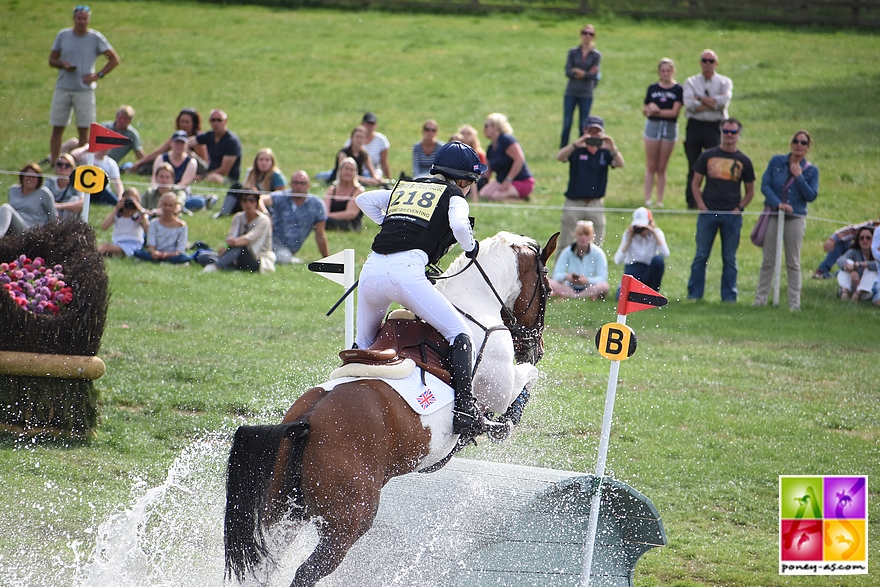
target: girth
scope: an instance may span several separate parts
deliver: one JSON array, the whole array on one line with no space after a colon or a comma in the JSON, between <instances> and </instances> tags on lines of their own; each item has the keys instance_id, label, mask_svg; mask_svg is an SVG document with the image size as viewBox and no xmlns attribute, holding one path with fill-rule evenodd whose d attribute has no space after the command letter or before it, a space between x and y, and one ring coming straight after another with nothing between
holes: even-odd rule
<instances>
[{"instance_id":1,"label":"girth","mask_svg":"<svg viewBox=\"0 0 880 587\"><path fill-rule=\"evenodd\" d=\"M452 385L448 362L449 344L443 336L429 324L419 319L405 319L389 318L382 326L375 342L367 349L351 349L340 352L339 356L343 364L358 363L373 365L395 365L400 363L406 358L413 360L419 367L443 381L448 385Z\"/></svg>"}]
</instances>

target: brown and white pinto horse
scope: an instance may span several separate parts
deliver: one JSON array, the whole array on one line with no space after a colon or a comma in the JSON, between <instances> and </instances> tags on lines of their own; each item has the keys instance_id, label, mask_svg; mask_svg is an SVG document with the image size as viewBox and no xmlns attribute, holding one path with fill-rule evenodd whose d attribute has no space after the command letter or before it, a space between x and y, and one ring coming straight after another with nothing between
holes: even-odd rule
<instances>
[{"instance_id":1,"label":"brown and white pinto horse","mask_svg":"<svg viewBox=\"0 0 880 587\"><path fill-rule=\"evenodd\" d=\"M225 550L227 577L243 581L252 576L263 582L269 578L256 576L273 564L269 534L281 520L313 521L318 530L318 546L298 569L290 587L311 587L336 569L354 543L370 529L377 513L381 489L391 478L439 464L455 447L459 437L452 434L452 405L426 416L416 414L392 387L380 380L364 378L337 384L328 390L318 386L307 391L290 407L281 424L272 426L242 426L237 430L229 457L225 522ZM545 266L556 247L556 234L542 250L534 240L504 232L482 241L475 264L461 256L452 263L437 287L472 324L474 345L480 350L474 378L474 395L484 412L505 413L537 379L536 363L543 353L542 329L549 286ZM515 364L515 358L530 362Z\"/></svg>"}]
</instances>

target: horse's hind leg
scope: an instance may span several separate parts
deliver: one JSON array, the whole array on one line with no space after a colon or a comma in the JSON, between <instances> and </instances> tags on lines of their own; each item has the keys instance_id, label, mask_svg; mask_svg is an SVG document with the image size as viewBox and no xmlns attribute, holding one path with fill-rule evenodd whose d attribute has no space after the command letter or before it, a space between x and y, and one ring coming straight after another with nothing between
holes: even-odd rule
<instances>
[{"instance_id":1,"label":"horse's hind leg","mask_svg":"<svg viewBox=\"0 0 880 587\"><path fill-rule=\"evenodd\" d=\"M349 522L340 527L336 524L323 523L319 525L320 539L315 549L305 562L298 569L290 587L314 587L319 580L333 572L341 563L351 547L371 527L377 507L372 512L360 511L367 517L361 517L359 527L353 528ZM354 518L358 518L357 514L349 511Z\"/></svg>"}]
</instances>

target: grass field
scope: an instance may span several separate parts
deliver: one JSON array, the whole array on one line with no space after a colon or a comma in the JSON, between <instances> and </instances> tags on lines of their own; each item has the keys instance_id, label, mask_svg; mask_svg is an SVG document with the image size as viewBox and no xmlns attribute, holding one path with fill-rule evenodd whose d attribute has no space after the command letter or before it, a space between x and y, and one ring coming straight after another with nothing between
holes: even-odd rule
<instances>
[{"instance_id":1,"label":"grass field","mask_svg":"<svg viewBox=\"0 0 880 587\"><path fill-rule=\"evenodd\" d=\"M834 284L805 279L800 313L781 308L751 308L761 253L744 239L739 252L739 305L720 305L718 252L710 259L705 303L683 302L693 249L694 217L683 209L686 162L679 146L671 161L666 210L656 216L672 248L662 289L670 306L629 317L639 337L639 352L622 366L609 459L609 472L650 497L663 517L671 543L647 555L636 570L637 586L873 585L877 576L791 579L777 576L777 476L783 474L880 474L879 314L875 308L837 303ZM98 119L109 121L120 103L132 104L147 151L169 136L180 107L225 108L250 164L258 147L272 146L285 173L324 170L363 111L374 110L391 142L391 170L409 169L410 151L425 118L436 118L444 138L463 122L478 126L489 111L507 113L538 182L529 205L473 207L480 238L505 228L544 241L557 229L568 168L556 162L565 51L577 41L578 22L543 15L439 16L119 1L92 6L94 27L107 35L123 62L98 88ZM97 383L103 395L103 418L97 439L86 444L0 438L0 529L0 563L0 585L67 584L74 556L68 541L79 540L88 554L95 524L128 505L133 495L162 479L171 461L194 440L215 431L228 432L245 419L267 422L276 419L305 387L326 377L342 344L342 316L323 316L342 291L301 266L283 267L273 276L203 275L194 267L159 267L114 260L108 262L113 297L101 352L108 374ZM867 33L743 24L641 22L600 18L596 23L604 73L593 105L626 157L627 167L611 173L606 205L621 210L610 214L606 250L613 254L632 209L642 202L643 153L640 106L659 57L670 56L679 64L679 81L698 70L698 53L708 45L720 53L720 71L734 80L733 114L745 122L741 147L761 174L771 155L783 151L795 129L808 128L816 141L810 158L821 171L820 198L811 206L802 261L806 277L822 258L821 243L839 225L878 216L880 120L877 115L879 37ZM542 379L516 438L501 447L480 445L468 457L583 471L594 468L608 366L592 345L596 328L615 319L614 304L550 303ZM53 37L70 22L70 6L64 2L0 3L0 170L15 170L48 154L48 113L55 73L46 65ZM191 237L219 245L229 225L202 212L187 218ZM331 234L331 252L353 247L362 263L376 228L357 234ZM878 491L871 485L869 557L877 561ZM1 174L0 203L16 178ZM308 261L319 257L313 240L300 253ZM99 206L91 220L98 224L108 210Z\"/></svg>"}]
</instances>

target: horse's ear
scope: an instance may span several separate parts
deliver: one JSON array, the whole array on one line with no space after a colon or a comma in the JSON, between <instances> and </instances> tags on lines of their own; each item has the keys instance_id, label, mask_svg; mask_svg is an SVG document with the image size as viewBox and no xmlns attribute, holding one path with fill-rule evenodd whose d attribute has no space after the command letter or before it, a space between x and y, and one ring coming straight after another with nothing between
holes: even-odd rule
<instances>
[{"instance_id":1,"label":"horse's ear","mask_svg":"<svg viewBox=\"0 0 880 587\"><path fill-rule=\"evenodd\" d=\"M557 242L560 233L558 232L551 236L547 243L541 252L541 257L545 267L549 259L556 250Z\"/></svg>"}]
</instances>

